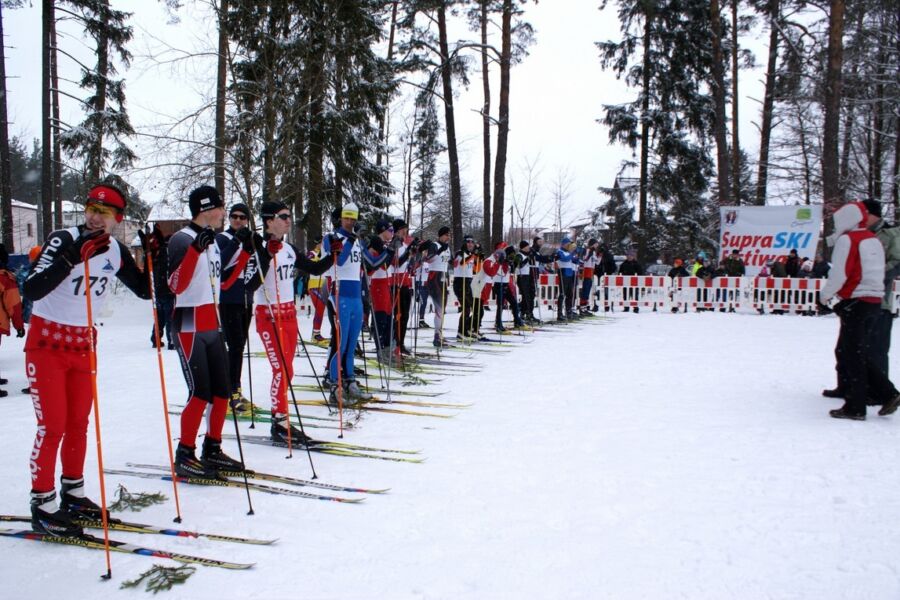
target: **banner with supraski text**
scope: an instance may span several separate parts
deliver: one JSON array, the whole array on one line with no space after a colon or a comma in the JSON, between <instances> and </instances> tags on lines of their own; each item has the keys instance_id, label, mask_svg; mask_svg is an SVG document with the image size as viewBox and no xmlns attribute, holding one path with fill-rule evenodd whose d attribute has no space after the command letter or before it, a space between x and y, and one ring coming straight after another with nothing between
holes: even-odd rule
<instances>
[{"instance_id":1,"label":"banner with supraski text","mask_svg":"<svg viewBox=\"0 0 900 600\"><path fill-rule=\"evenodd\" d=\"M755 276L769 260L785 261L790 251L795 248L800 258L814 258L820 235L822 220L822 205L805 205L801 206L740 206L720 208L721 227L720 232L720 262L736 249L745 263L747 276Z\"/></svg>"}]
</instances>

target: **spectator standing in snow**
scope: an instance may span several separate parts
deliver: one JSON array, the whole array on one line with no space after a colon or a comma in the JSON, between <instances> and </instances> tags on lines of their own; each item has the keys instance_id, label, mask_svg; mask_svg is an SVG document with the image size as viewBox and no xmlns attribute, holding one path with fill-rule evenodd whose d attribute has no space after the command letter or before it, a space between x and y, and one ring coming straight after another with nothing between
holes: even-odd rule
<instances>
[{"instance_id":1,"label":"spectator standing in snow","mask_svg":"<svg viewBox=\"0 0 900 600\"><path fill-rule=\"evenodd\" d=\"M741 258L738 250L734 249L731 253L725 260L723 263L723 267L725 275L731 277L743 277L746 272L745 266L743 261Z\"/></svg>"},{"instance_id":2,"label":"spectator standing in snow","mask_svg":"<svg viewBox=\"0 0 900 600\"><path fill-rule=\"evenodd\" d=\"M25 333L22 311L22 305L17 282L12 272L8 270L9 255L4 245L0 243L0 341L3 336L10 335L11 331L10 324L15 329L18 337L24 337ZM9 382L4 378L0 378L0 385L4 385ZM8 395L5 390L0 390L0 398Z\"/></svg>"},{"instance_id":3,"label":"spectator standing in snow","mask_svg":"<svg viewBox=\"0 0 900 600\"><path fill-rule=\"evenodd\" d=\"M644 274L644 269L637 259L635 251L628 251L626 258L619 267L617 274L631 276ZM624 301L640 300L637 297L637 290L633 288L625 287ZM639 307L635 305L634 310L635 314L639 312ZM622 312L628 312L630 307L626 306Z\"/></svg>"},{"instance_id":4,"label":"spectator standing in snow","mask_svg":"<svg viewBox=\"0 0 900 600\"><path fill-rule=\"evenodd\" d=\"M785 263L777 259L769 262L772 264L767 263L769 267L771 277L780 278L784 278L788 276L785 267Z\"/></svg>"},{"instance_id":5,"label":"spectator standing in snow","mask_svg":"<svg viewBox=\"0 0 900 600\"><path fill-rule=\"evenodd\" d=\"M868 211L862 202L850 202L839 209L833 214L835 242L832 257L834 266L825 285L820 292L820 300L824 305L836 297L838 301L833 310L840 317L840 330L835 351L840 389L845 401L843 407L829 411L831 417L841 419L866 420L867 399L871 398L884 404L878 414L884 416L894 413L900 403L900 395L889 379L870 361L868 333L879 312L884 290L885 260L884 248L875 235L867 229Z\"/></svg>"},{"instance_id":6,"label":"spectator standing in snow","mask_svg":"<svg viewBox=\"0 0 900 600\"><path fill-rule=\"evenodd\" d=\"M811 278L827 278L830 270L830 264L826 261L821 253L817 253L814 259L813 266L811 273Z\"/></svg>"},{"instance_id":7,"label":"spectator standing in snow","mask_svg":"<svg viewBox=\"0 0 900 600\"><path fill-rule=\"evenodd\" d=\"M791 249L784 265L785 272L787 277L794 278L800 277L800 268L801 262L796 249Z\"/></svg>"},{"instance_id":8,"label":"spectator standing in snow","mask_svg":"<svg viewBox=\"0 0 900 600\"><path fill-rule=\"evenodd\" d=\"M881 304L881 309L873 322L869 337L870 351L870 360L885 376L889 376L889 355L891 340L893 314L891 310L892 283L900 274L900 228L888 225L882 217L882 204L873 200L866 200L864 204L869 213L867 225L868 230L874 233L883 246L885 254L885 267L884 282L885 290Z\"/></svg>"}]
</instances>

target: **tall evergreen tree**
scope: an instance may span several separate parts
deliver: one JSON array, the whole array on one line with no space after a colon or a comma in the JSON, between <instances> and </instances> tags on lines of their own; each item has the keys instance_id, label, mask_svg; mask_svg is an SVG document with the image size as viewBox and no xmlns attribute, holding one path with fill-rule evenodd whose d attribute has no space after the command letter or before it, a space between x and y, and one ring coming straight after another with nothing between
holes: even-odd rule
<instances>
[{"instance_id":1,"label":"tall evergreen tree","mask_svg":"<svg viewBox=\"0 0 900 600\"><path fill-rule=\"evenodd\" d=\"M114 79L117 72L116 61L126 67L130 64L131 56L127 46L133 35L132 27L126 23L132 14L111 8L108 0L66 0L73 10L57 9L77 18L82 24L87 35L93 40L97 64L91 69L82 66L80 86L91 94L82 102L87 115L81 124L61 134L60 142L63 149L72 157L83 159L83 178L88 182L99 180L109 169L119 171L129 168L137 158L124 139L135 134L127 114L124 79Z\"/></svg>"},{"instance_id":2,"label":"tall evergreen tree","mask_svg":"<svg viewBox=\"0 0 900 600\"><path fill-rule=\"evenodd\" d=\"M630 86L638 87L638 97L632 102L616 105L605 105L603 123L609 127L610 140L636 149L640 143L639 221L636 233L638 250L643 261L652 258L651 240L658 233L651 219L652 213L663 214L668 206L690 200L705 193L712 170L707 148L713 120L713 105L706 82L710 81L712 57L709 4L702 0L643 0L639 2L622 4L618 13L623 40L597 43L603 67L611 69ZM631 63L638 49L642 54L639 62ZM651 208L651 196L658 208Z\"/></svg>"}]
</instances>

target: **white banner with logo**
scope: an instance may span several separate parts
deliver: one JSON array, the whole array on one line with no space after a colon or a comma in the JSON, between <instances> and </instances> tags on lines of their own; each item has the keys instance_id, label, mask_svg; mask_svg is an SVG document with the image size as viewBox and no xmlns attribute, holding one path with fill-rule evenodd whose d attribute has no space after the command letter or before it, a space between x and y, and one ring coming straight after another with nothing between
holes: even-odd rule
<instances>
[{"instance_id":1,"label":"white banner with logo","mask_svg":"<svg viewBox=\"0 0 900 600\"><path fill-rule=\"evenodd\" d=\"M741 206L720 208L720 262L734 251L738 251L745 264L747 276L755 276L769 260L785 261L791 250L796 250L799 258L814 258L819 240L822 221L822 205L803 206Z\"/></svg>"}]
</instances>

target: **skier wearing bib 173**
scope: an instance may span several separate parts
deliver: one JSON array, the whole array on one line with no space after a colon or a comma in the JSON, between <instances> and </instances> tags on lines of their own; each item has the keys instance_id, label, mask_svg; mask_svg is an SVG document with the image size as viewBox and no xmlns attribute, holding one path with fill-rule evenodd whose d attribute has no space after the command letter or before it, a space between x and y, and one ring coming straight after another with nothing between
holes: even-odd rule
<instances>
[{"instance_id":1,"label":"skier wearing bib 173","mask_svg":"<svg viewBox=\"0 0 900 600\"><path fill-rule=\"evenodd\" d=\"M85 496L83 471L87 442L87 430L92 404L90 345L93 333L87 320L85 269L84 261L88 261L90 276L89 284L94 314L101 311L116 277L142 299L150 299L149 283L123 244L110 237L111 231L123 218L126 201L125 192L115 185L104 183L90 188L85 209L85 223L77 227L54 231L48 237L24 285L25 295L34 302L29 331L25 344L26 366L38 426L30 461L32 485L31 498L32 525L35 530L57 536L81 535L81 529L71 520L78 517L102 519L101 508ZM60 501L58 506L54 485L57 452L62 444L60 455L62 466Z\"/></svg>"},{"instance_id":2,"label":"skier wearing bib 173","mask_svg":"<svg viewBox=\"0 0 900 600\"><path fill-rule=\"evenodd\" d=\"M176 474L185 477L217 478L219 469L242 470L241 463L226 455L221 449L221 437L231 391L228 369L228 356L221 331L215 294L219 289L223 273L220 251L215 242L215 228L221 227L224 219L224 204L214 187L203 185L189 194L189 206L192 217L190 224L172 235L169 244L169 287L176 295L174 325L178 341L177 347L189 392L189 400L181 415L181 433L175 460ZM238 259L231 264L225 280L220 288L226 291L243 271L250 257L251 233L247 227L234 232L242 246ZM209 407L209 414L201 459L195 457L196 438L203 416Z\"/></svg>"},{"instance_id":3,"label":"skier wearing bib 173","mask_svg":"<svg viewBox=\"0 0 900 600\"><path fill-rule=\"evenodd\" d=\"M270 391L272 406L272 415L270 433L274 441L287 443L289 435L287 388L293 378L293 360L297 345L299 333L294 295L295 272L299 269L316 276L325 272L333 264L333 255L327 255L319 261L310 261L293 245L282 240L291 228L291 213L286 205L279 201L267 201L262 204L260 214L264 229L264 247L258 247L259 265L264 281L261 285L258 272L248 285L256 290L256 329L262 341L272 369L273 376ZM304 444L307 440L299 430L290 425L291 444Z\"/></svg>"},{"instance_id":4,"label":"skier wearing bib 173","mask_svg":"<svg viewBox=\"0 0 900 600\"><path fill-rule=\"evenodd\" d=\"M340 251L340 256L336 258L336 280L337 298L332 296L332 302L337 308L336 324L340 334L338 346L340 353L340 369L338 369L338 357L335 351L329 357L328 372L336 387L338 373L341 372L346 401L353 403L371 399L371 395L364 393L355 380L354 365L354 353L362 326L362 269L364 261L368 269L376 269L392 258L393 250L387 246L378 256L373 256L363 248L353 231L355 225L359 217L359 210L355 204L349 203L341 209L341 226L333 233L342 245L331 245L331 252ZM336 388L332 388L331 403L336 404Z\"/></svg>"}]
</instances>

